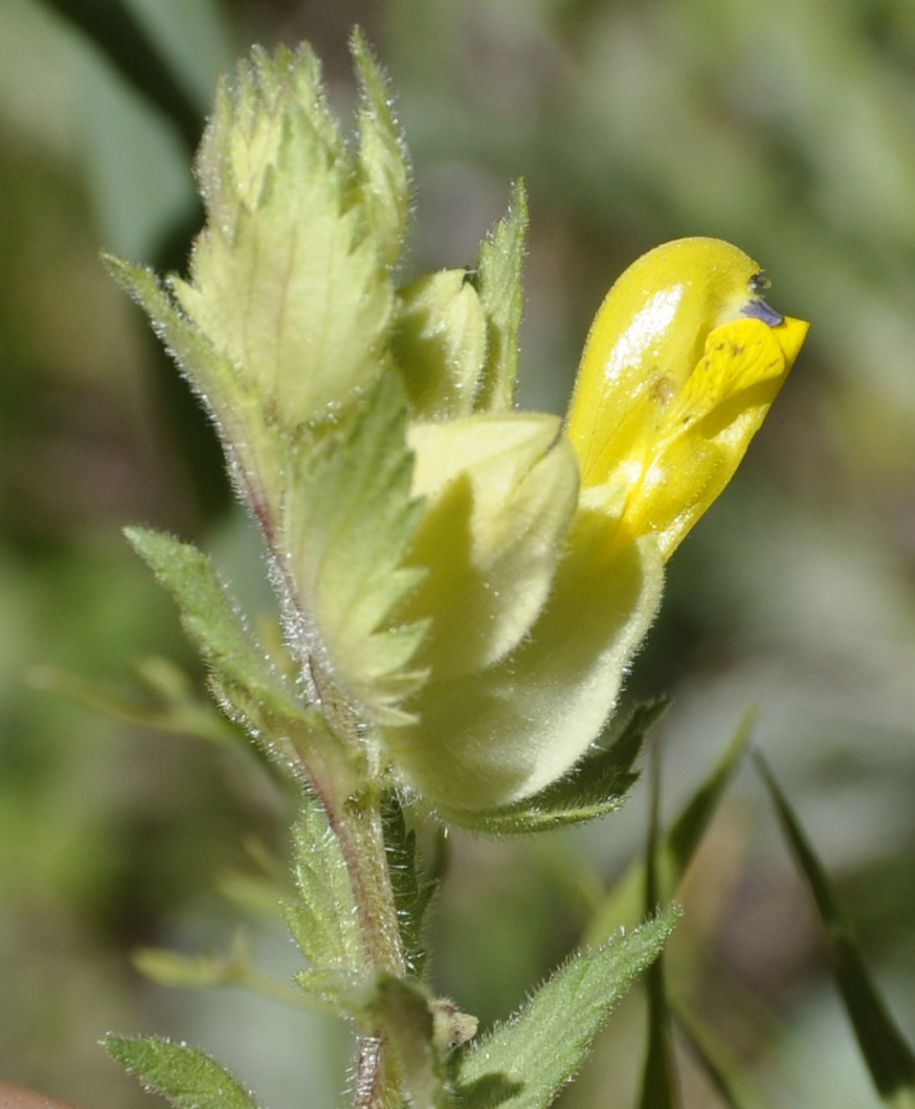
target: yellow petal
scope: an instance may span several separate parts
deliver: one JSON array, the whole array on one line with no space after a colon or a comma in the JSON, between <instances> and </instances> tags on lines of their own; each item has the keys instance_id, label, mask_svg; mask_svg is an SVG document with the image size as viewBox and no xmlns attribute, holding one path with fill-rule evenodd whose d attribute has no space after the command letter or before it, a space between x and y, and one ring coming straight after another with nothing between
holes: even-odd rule
<instances>
[{"instance_id":1,"label":"yellow petal","mask_svg":"<svg viewBox=\"0 0 915 1109\"><path fill-rule=\"evenodd\" d=\"M618 278L598 311L587 340L569 412L568 433L580 458L583 487L604 484L621 458L640 459L653 438L668 402L677 394L701 356L707 335L720 324L736 319L757 296L750 285L760 266L736 246L714 238L689 238L663 244L638 259Z\"/></svg>"}]
</instances>

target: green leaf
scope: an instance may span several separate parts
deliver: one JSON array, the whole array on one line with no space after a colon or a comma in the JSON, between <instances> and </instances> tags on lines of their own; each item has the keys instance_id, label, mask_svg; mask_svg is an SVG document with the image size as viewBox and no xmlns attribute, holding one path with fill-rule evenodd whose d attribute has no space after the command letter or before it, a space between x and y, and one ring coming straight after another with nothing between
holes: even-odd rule
<instances>
[{"instance_id":1,"label":"green leaf","mask_svg":"<svg viewBox=\"0 0 915 1109\"><path fill-rule=\"evenodd\" d=\"M514 184L507 214L482 245L475 281L487 322L487 351L486 364L474 406L479 411L511 409L513 403L519 353L519 334L524 305L522 275L528 216L526 194L522 181Z\"/></svg>"},{"instance_id":2,"label":"green leaf","mask_svg":"<svg viewBox=\"0 0 915 1109\"><path fill-rule=\"evenodd\" d=\"M397 316L391 342L392 352L405 383L412 413L417 419L440 420L468 415L473 411L474 399L484 367L487 323L477 291L465 270L446 270L420 277L399 291Z\"/></svg>"},{"instance_id":3,"label":"green leaf","mask_svg":"<svg viewBox=\"0 0 915 1109\"><path fill-rule=\"evenodd\" d=\"M751 709L741 722L731 740L707 777L688 800L661 841L658 851L658 899L663 902L673 898L684 875L728 785L741 762L755 722L756 712ZM645 869L642 863L635 861L617 881L601 906L596 910L588 929L586 939L593 944L601 942L622 926L628 926L639 919L645 902Z\"/></svg>"},{"instance_id":4,"label":"green leaf","mask_svg":"<svg viewBox=\"0 0 915 1109\"><path fill-rule=\"evenodd\" d=\"M755 761L768 790L796 863L806 879L831 943L835 979L861 1051L875 1086L883 1102L894 1109L909 1109L915 1105L915 1054L900 1032L867 967L850 918L840 903L829 878L778 783L761 754L754 752Z\"/></svg>"},{"instance_id":5,"label":"green leaf","mask_svg":"<svg viewBox=\"0 0 915 1109\"><path fill-rule=\"evenodd\" d=\"M216 881L216 888L220 895L237 909L248 915L274 920L283 918L282 904L286 891L275 881L267 877L231 870L220 875Z\"/></svg>"},{"instance_id":6,"label":"green leaf","mask_svg":"<svg viewBox=\"0 0 915 1109\"><path fill-rule=\"evenodd\" d=\"M287 982L275 979L258 971L252 964L249 942L243 930L235 932L230 948L225 953L189 956L167 949L147 947L134 952L133 961L138 971L146 977L162 986L186 989L210 989L234 987L257 993L276 1002L297 1007L306 1007L311 1001Z\"/></svg>"},{"instance_id":7,"label":"green leaf","mask_svg":"<svg viewBox=\"0 0 915 1109\"><path fill-rule=\"evenodd\" d=\"M298 896L284 905L287 922L296 944L313 968L323 971L342 972L347 975L361 973L365 964L365 955L353 893L339 840L330 828L325 811L316 798L304 797L299 818L293 833L293 864Z\"/></svg>"},{"instance_id":8,"label":"green leaf","mask_svg":"<svg viewBox=\"0 0 915 1109\"><path fill-rule=\"evenodd\" d=\"M48 0L52 7L79 26L122 77L145 99L168 118L189 150L194 150L199 139L202 122L201 112L187 91L174 64L128 3L116 0L103 5L87 4L79 0Z\"/></svg>"},{"instance_id":9,"label":"green leaf","mask_svg":"<svg viewBox=\"0 0 915 1109\"><path fill-rule=\"evenodd\" d=\"M282 769L300 776L302 755L325 753L336 750L336 742L317 713L302 706L287 688L252 637L217 576L209 558L196 548L165 534L141 528L127 528L124 534L179 605L182 625L209 668L211 685L218 700L232 718L241 721L262 747L266 754Z\"/></svg>"},{"instance_id":10,"label":"green leaf","mask_svg":"<svg viewBox=\"0 0 915 1109\"><path fill-rule=\"evenodd\" d=\"M378 244L379 255L385 266L395 265L401 253L410 210L410 176L406 146L392 110L393 94L387 79L360 29L356 28L351 35L350 48L360 85L361 99L359 114L358 185L366 225L371 227Z\"/></svg>"},{"instance_id":11,"label":"green leaf","mask_svg":"<svg viewBox=\"0 0 915 1109\"><path fill-rule=\"evenodd\" d=\"M592 1041L620 997L626 992L635 977L647 968L658 955L676 923L680 909L672 908L634 931L617 936L599 948L579 950L547 980L516 1015L471 1044L461 1057L457 1070L462 1106L471 1109L546 1109L584 1062Z\"/></svg>"},{"instance_id":12,"label":"green leaf","mask_svg":"<svg viewBox=\"0 0 915 1109\"><path fill-rule=\"evenodd\" d=\"M426 674L410 664L425 631L425 623L401 621L397 607L422 578L423 570L401 566L423 508L411 495L412 456L406 446L406 410L402 387L394 373L386 375L341 425L328 434L306 437L296 458L284 510L283 531L288 570L301 611L301 627L294 618L288 631L301 660L318 669L366 720L400 724L413 718L399 707L401 701L422 685Z\"/></svg>"},{"instance_id":13,"label":"green leaf","mask_svg":"<svg viewBox=\"0 0 915 1109\"><path fill-rule=\"evenodd\" d=\"M123 1037L109 1034L103 1042L109 1053L140 1081L146 1091L163 1095L178 1109L258 1109L252 1093L244 1088L221 1064L201 1050L158 1037L137 1038Z\"/></svg>"},{"instance_id":14,"label":"green leaf","mask_svg":"<svg viewBox=\"0 0 915 1109\"><path fill-rule=\"evenodd\" d=\"M237 944L225 954L202 954L189 956L172 950L154 947L143 947L136 950L131 957L134 965L141 974L160 985L177 988L207 989L239 984L243 980L247 959L247 952Z\"/></svg>"},{"instance_id":15,"label":"green leaf","mask_svg":"<svg viewBox=\"0 0 915 1109\"><path fill-rule=\"evenodd\" d=\"M497 835L533 833L585 822L614 811L621 806L626 794L638 778L638 772L632 769L648 730L666 711L670 700L662 698L636 706L612 745L587 756L571 773L532 797L503 808L464 813L459 811L452 813L446 808L439 807L437 811L445 819L476 831Z\"/></svg>"},{"instance_id":16,"label":"green leaf","mask_svg":"<svg viewBox=\"0 0 915 1109\"><path fill-rule=\"evenodd\" d=\"M387 863L407 965L411 975L421 976L425 964L424 921L427 909L438 888L438 882L421 876L419 869L421 862L418 856L415 830L407 826L402 806L396 794L392 790L383 799L382 816Z\"/></svg>"},{"instance_id":17,"label":"green leaf","mask_svg":"<svg viewBox=\"0 0 915 1109\"><path fill-rule=\"evenodd\" d=\"M200 651L205 661L226 685L242 687L265 705L273 705L282 711L299 711L291 695L284 690L280 679L272 670L263 652L258 648L218 577L210 559L193 545L184 543L166 534L139 527L125 528L125 534L136 551L151 568L160 582L172 595L178 604L184 629Z\"/></svg>"}]
</instances>

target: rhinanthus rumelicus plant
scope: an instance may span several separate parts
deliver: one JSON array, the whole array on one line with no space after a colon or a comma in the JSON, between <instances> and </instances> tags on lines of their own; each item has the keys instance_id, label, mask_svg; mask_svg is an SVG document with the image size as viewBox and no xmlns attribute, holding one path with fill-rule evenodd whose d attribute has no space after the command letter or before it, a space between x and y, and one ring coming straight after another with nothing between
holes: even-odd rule
<instances>
[{"instance_id":1,"label":"rhinanthus rumelicus plant","mask_svg":"<svg viewBox=\"0 0 915 1109\"><path fill-rule=\"evenodd\" d=\"M403 280L400 269L412 203L409 166L385 79L358 33L352 50L361 92L356 135L348 140L327 107L317 60L308 48L254 53L220 89L196 164L208 219L194 246L187 280L109 260L114 274L144 309L219 429L235 491L262 533L283 631L283 650L258 644L206 554L169 536L134 527L127 536L180 606L185 628L206 661L212 693L295 795L294 871L298 887L283 909L305 964L295 980L303 998L352 1022L358 1042L352 1094L356 1106L548 1106L577 1069L614 1002L659 953L676 920L675 907L572 957L512 1019L477 1038L476 1018L434 994L425 974L424 919L436 886L416 857L414 824L425 817L484 833L528 833L590 819L615 809L635 779L634 763L655 707L643 707L604 741L625 675L659 608L665 563L732 476L796 358L808 326L767 306L760 267L736 247L714 239L684 239L652 250L618 278L591 327L567 418L518 410L514 403L527 209L523 187L515 185L506 216L483 242L476 265ZM253 1106L253 1095L203 1052L164 1040L108 1037L109 1051L177 1106Z\"/></svg>"}]
</instances>

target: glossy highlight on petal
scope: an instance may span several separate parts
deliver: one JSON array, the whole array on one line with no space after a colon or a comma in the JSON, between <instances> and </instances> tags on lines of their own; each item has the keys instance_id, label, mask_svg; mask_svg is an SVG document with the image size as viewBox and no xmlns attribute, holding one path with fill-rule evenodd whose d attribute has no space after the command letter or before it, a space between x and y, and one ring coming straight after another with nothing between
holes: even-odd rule
<instances>
[{"instance_id":1,"label":"glossy highlight on petal","mask_svg":"<svg viewBox=\"0 0 915 1109\"><path fill-rule=\"evenodd\" d=\"M747 305L759 295L751 283L761 268L740 249L716 239L691 238L660 245L637 260L617 279L598 311L587 340L568 416L568 433L579 456L584 487L603 484L620 455L635 455L647 445L667 403L678 391L702 355L707 334L722 323L740 318Z\"/></svg>"}]
</instances>

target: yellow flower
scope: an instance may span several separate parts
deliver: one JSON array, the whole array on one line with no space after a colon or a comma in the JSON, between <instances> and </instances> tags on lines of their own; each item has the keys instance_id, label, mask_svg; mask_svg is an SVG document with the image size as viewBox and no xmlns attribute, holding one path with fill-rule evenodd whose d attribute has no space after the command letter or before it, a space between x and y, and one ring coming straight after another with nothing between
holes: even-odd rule
<instances>
[{"instance_id":1,"label":"yellow flower","mask_svg":"<svg viewBox=\"0 0 915 1109\"><path fill-rule=\"evenodd\" d=\"M729 481L785 379L807 334L806 322L779 316L758 295L767 284L758 264L734 246L716 239L692 238L664 244L640 258L618 279L598 312L587 341L568 417L568 433L580 460L584 503L620 516L615 545L654 534L666 560Z\"/></svg>"},{"instance_id":2,"label":"yellow flower","mask_svg":"<svg viewBox=\"0 0 915 1109\"><path fill-rule=\"evenodd\" d=\"M567 422L568 439L578 457L580 486L576 503L559 449L544 455L555 484L556 512L533 514L527 544L535 537L547 553L522 566L504 536L521 529L528 516L503 497L487 528L501 537L497 560L501 580L522 583L533 603L526 609L515 605L504 636L479 640L510 649L474 657L484 665L457 666L453 660L477 642L466 622L477 608L462 596L448 635L430 618L449 653L447 667L432 663L428 679L411 702L416 722L388 731L385 739L402 776L452 819L473 824L472 814L528 799L571 770L601 732L613 710L626 673L661 603L665 561L730 479L792 365L807 332L806 322L782 318L759 297L766 283L757 264L735 247L713 239L686 239L656 248L627 269L608 294L588 337ZM522 413L509 413L502 422L521 421L535 455L549 438L549 427ZM444 425L450 439L479 434L474 419ZM461 529L441 527L439 547L458 552ZM458 467L477 452L470 439L448 455ZM467 534L477 534L476 511L468 513ZM426 439L414 443L422 459Z\"/></svg>"}]
</instances>

